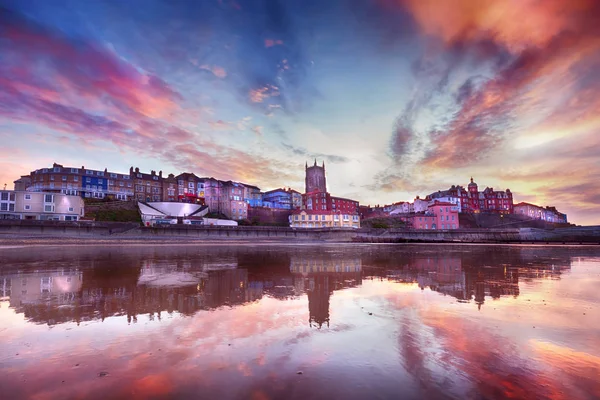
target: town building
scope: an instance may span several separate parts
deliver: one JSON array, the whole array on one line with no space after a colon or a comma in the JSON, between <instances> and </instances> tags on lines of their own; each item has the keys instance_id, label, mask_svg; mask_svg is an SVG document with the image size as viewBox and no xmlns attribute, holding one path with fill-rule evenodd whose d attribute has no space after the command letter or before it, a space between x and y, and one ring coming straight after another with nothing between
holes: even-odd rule
<instances>
[{"instance_id":1,"label":"town building","mask_svg":"<svg viewBox=\"0 0 600 400\"><path fill-rule=\"evenodd\" d=\"M29 175L23 175L18 179L14 181L14 190L17 191L24 191L28 189L31 185L31 176Z\"/></svg>"},{"instance_id":2,"label":"town building","mask_svg":"<svg viewBox=\"0 0 600 400\"><path fill-rule=\"evenodd\" d=\"M450 202L458 206L460 212L477 213L483 212L488 213L513 214L513 195L509 188L504 191L497 191L489 187L480 192L472 177L466 191L463 186L453 185L447 190L432 193L425 198L429 201L436 200Z\"/></svg>"},{"instance_id":3,"label":"town building","mask_svg":"<svg viewBox=\"0 0 600 400\"><path fill-rule=\"evenodd\" d=\"M423 212L415 213L405 218L408 225L415 229L447 230L454 229L458 229L460 226L459 222L458 205L448 202L433 201L435 202L429 205L427 211Z\"/></svg>"},{"instance_id":4,"label":"town building","mask_svg":"<svg viewBox=\"0 0 600 400\"><path fill-rule=\"evenodd\" d=\"M325 164L323 160L322 166L318 166L315 158L314 166L309 167L306 162L305 169L305 193L318 192L327 192L326 178L325 171Z\"/></svg>"},{"instance_id":5,"label":"town building","mask_svg":"<svg viewBox=\"0 0 600 400\"><path fill-rule=\"evenodd\" d=\"M426 212L430 204L430 202L431 201L422 199L418 196L414 199L413 206L413 210L415 213Z\"/></svg>"},{"instance_id":6,"label":"town building","mask_svg":"<svg viewBox=\"0 0 600 400\"><path fill-rule=\"evenodd\" d=\"M245 184L244 182L244 199L248 204L249 206L254 207L259 207L263 206L263 193L261 192L259 187L253 185Z\"/></svg>"},{"instance_id":7,"label":"town building","mask_svg":"<svg viewBox=\"0 0 600 400\"><path fill-rule=\"evenodd\" d=\"M135 170L132 166L130 169L130 179L134 181L134 196L137 201L146 202L158 202L162 201L163 188L162 187L162 170L158 174L153 169L150 174L142 173L136 166Z\"/></svg>"},{"instance_id":8,"label":"town building","mask_svg":"<svg viewBox=\"0 0 600 400\"><path fill-rule=\"evenodd\" d=\"M166 178L163 178L162 185L162 197L163 201L168 202L177 202L179 194L179 188L178 179L171 172Z\"/></svg>"},{"instance_id":9,"label":"town building","mask_svg":"<svg viewBox=\"0 0 600 400\"><path fill-rule=\"evenodd\" d=\"M61 193L46 192L1 190L0 193L0 219L52 220L69 221L76 221L84 216L84 204L83 199L79 196L66 195Z\"/></svg>"},{"instance_id":10,"label":"town building","mask_svg":"<svg viewBox=\"0 0 600 400\"><path fill-rule=\"evenodd\" d=\"M287 190L283 188L279 188L263 193L263 206L265 207L281 209L285 209L289 210L292 209L292 197L291 192L285 191Z\"/></svg>"},{"instance_id":11,"label":"town building","mask_svg":"<svg viewBox=\"0 0 600 400\"><path fill-rule=\"evenodd\" d=\"M548 207L543 207L528 203L524 202L520 202L514 206L514 213L518 215L522 215L526 216L531 219L542 220L547 222L558 223L567 223L567 215L559 212L555 207L546 206Z\"/></svg>"},{"instance_id":12,"label":"town building","mask_svg":"<svg viewBox=\"0 0 600 400\"><path fill-rule=\"evenodd\" d=\"M389 213L392 217L392 215L405 214L413 213L414 211L414 204L413 204L409 202L399 202L391 205L391 209Z\"/></svg>"},{"instance_id":13,"label":"town building","mask_svg":"<svg viewBox=\"0 0 600 400\"><path fill-rule=\"evenodd\" d=\"M186 203L205 204L205 178L199 178L193 173L183 173L176 176L177 184L177 201Z\"/></svg>"},{"instance_id":14,"label":"town building","mask_svg":"<svg viewBox=\"0 0 600 400\"><path fill-rule=\"evenodd\" d=\"M322 215L332 215L332 219L334 215L349 215L351 220L355 218L360 221L359 202L350 199L332 196L327 190L325 172L325 165L323 161L322 166L318 166L315 159L314 165L310 167L305 166L305 187L306 191L302 196L302 204L301 209L309 211L316 211L321 212L328 211L332 214L324 213Z\"/></svg>"},{"instance_id":15,"label":"town building","mask_svg":"<svg viewBox=\"0 0 600 400\"><path fill-rule=\"evenodd\" d=\"M284 209L290 210L293 209L297 209L302 207L302 195L297 191L290 188L279 188L263 193L263 199L262 206L271 208Z\"/></svg>"},{"instance_id":16,"label":"town building","mask_svg":"<svg viewBox=\"0 0 600 400\"><path fill-rule=\"evenodd\" d=\"M290 227L297 228L340 228L344 227L351 228L360 228L360 218L357 212L354 214L344 213L340 211L326 210L315 210L297 209L292 211L290 217L289 216Z\"/></svg>"},{"instance_id":17,"label":"town building","mask_svg":"<svg viewBox=\"0 0 600 400\"><path fill-rule=\"evenodd\" d=\"M42 168L31 172L29 176L22 176L19 180L15 181L15 189L19 189L37 192L42 192L59 193L90 198L104 199L105 197L112 198L116 200L127 200L133 198L134 194L132 179L130 175L102 170L86 169L84 165L80 168L72 167L65 167L60 164L54 163L51 168Z\"/></svg>"},{"instance_id":18,"label":"town building","mask_svg":"<svg viewBox=\"0 0 600 400\"><path fill-rule=\"evenodd\" d=\"M219 212L231 219L236 220L248 219L248 203L245 201L244 196L245 189L244 185L238 182L229 181L225 182L222 182L219 201Z\"/></svg>"}]
</instances>

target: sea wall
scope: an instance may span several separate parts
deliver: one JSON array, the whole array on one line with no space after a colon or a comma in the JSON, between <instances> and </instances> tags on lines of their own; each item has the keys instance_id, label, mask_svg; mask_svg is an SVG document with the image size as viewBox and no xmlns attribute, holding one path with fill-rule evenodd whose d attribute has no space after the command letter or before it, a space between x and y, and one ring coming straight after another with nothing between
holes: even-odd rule
<instances>
[{"instance_id":1,"label":"sea wall","mask_svg":"<svg viewBox=\"0 0 600 400\"><path fill-rule=\"evenodd\" d=\"M36 221L28 220L0 220L0 238L24 236L75 237L99 237L132 238L137 237L146 238L181 238L205 240L249 240L320 241L389 243L406 242L453 242L476 243L577 243L600 244L600 226L559 228L550 230L533 228L494 229L423 230L407 229L363 229L341 228L319 228L309 229L282 227L248 226L210 226L172 225L160 227L142 227L134 223L98 222Z\"/></svg>"},{"instance_id":2,"label":"sea wall","mask_svg":"<svg viewBox=\"0 0 600 400\"><path fill-rule=\"evenodd\" d=\"M0 237L11 236L26 236L30 235L53 236L108 236L122 233L129 230L138 228L139 224L135 223L103 222L86 222L54 221L24 220L0 220Z\"/></svg>"},{"instance_id":3,"label":"sea wall","mask_svg":"<svg viewBox=\"0 0 600 400\"><path fill-rule=\"evenodd\" d=\"M311 241L351 241L356 234L355 230L351 229L334 229L328 228L306 229L297 229L285 227L241 226L232 227L226 226L204 226L173 225L165 227L143 227L137 230L127 231L126 236L161 237L176 237L195 238L209 240L288 240Z\"/></svg>"}]
</instances>

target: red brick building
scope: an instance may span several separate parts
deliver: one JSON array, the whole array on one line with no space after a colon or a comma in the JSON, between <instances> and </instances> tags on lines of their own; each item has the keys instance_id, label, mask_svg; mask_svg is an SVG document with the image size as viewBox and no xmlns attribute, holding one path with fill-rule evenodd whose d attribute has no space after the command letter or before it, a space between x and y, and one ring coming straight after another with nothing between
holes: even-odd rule
<instances>
[{"instance_id":1,"label":"red brick building","mask_svg":"<svg viewBox=\"0 0 600 400\"><path fill-rule=\"evenodd\" d=\"M338 197L331 196L329 192L312 192L302 194L303 208L309 210L318 210L337 211L346 214L359 214L359 203L354 200Z\"/></svg>"},{"instance_id":2,"label":"red brick building","mask_svg":"<svg viewBox=\"0 0 600 400\"><path fill-rule=\"evenodd\" d=\"M439 199L456 201L459 206L459 212L477 213L482 212L508 214L512 214L514 209L512 192L508 189L505 191L497 191L492 188L486 187L485 191L479 192L477 183L471 178L466 190L463 186L456 186L454 185L447 190L432 193L425 198L431 200Z\"/></svg>"}]
</instances>

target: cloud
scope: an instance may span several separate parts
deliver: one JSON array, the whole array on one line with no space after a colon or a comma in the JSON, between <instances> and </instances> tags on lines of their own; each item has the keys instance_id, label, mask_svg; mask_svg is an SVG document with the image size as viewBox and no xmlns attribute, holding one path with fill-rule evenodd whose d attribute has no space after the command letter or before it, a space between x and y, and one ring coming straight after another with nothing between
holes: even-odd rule
<instances>
[{"instance_id":1,"label":"cloud","mask_svg":"<svg viewBox=\"0 0 600 400\"><path fill-rule=\"evenodd\" d=\"M227 73L223 67L221 67L214 65L208 65L204 64L199 66L200 69L212 72L215 76L219 78L223 78L227 77Z\"/></svg>"},{"instance_id":2,"label":"cloud","mask_svg":"<svg viewBox=\"0 0 600 400\"><path fill-rule=\"evenodd\" d=\"M272 47L278 45L283 45L283 41L281 40L265 39L264 44L266 48Z\"/></svg>"},{"instance_id":3,"label":"cloud","mask_svg":"<svg viewBox=\"0 0 600 400\"><path fill-rule=\"evenodd\" d=\"M279 88L273 85L269 85L256 89L250 90L248 95L251 102L256 103L262 103L269 98L275 96L279 96Z\"/></svg>"},{"instance_id":4,"label":"cloud","mask_svg":"<svg viewBox=\"0 0 600 400\"><path fill-rule=\"evenodd\" d=\"M258 137L262 137L263 135L263 126L255 126L252 128L252 132L254 132Z\"/></svg>"},{"instance_id":5,"label":"cloud","mask_svg":"<svg viewBox=\"0 0 600 400\"><path fill-rule=\"evenodd\" d=\"M0 76L10 82L14 90L49 99L49 95L53 94L56 101L84 104L101 102L103 106L117 108L124 112L129 111L151 117L162 115L176 107L182 96L160 78L145 72L120 58L111 50L96 43L68 37L59 32L50 30L6 9L0 11L0 34L3 39L0 43L0 51L3 55L3 62L0 68ZM64 91L70 94L67 98L63 98Z\"/></svg>"},{"instance_id":6,"label":"cloud","mask_svg":"<svg viewBox=\"0 0 600 400\"><path fill-rule=\"evenodd\" d=\"M344 156L328 154L319 153L311 152L305 148L291 145L290 144L282 143L282 146L288 151L295 155L304 157L308 159L323 159L330 163L334 163L338 164L350 162L349 158Z\"/></svg>"}]
</instances>

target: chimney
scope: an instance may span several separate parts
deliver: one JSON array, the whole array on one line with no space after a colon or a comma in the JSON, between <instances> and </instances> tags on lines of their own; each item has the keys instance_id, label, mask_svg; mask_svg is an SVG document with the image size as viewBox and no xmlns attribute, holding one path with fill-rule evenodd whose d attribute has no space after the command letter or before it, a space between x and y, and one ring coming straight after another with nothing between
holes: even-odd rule
<instances>
[{"instance_id":1,"label":"chimney","mask_svg":"<svg viewBox=\"0 0 600 400\"><path fill-rule=\"evenodd\" d=\"M83 170L86 168L83 166L80 168Z\"/></svg>"},{"instance_id":2,"label":"chimney","mask_svg":"<svg viewBox=\"0 0 600 400\"><path fill-rule=\"evenodd\" d=\"M130 167L130 175L133 174L133 167Z\"/></svg>"},{"instance_id":3,"label":"chimney","mask_svg":"<svg viewBox=\"0 0 600 400\"><path fill-rule=\"evenodd\" d=\"M107 173L107 168L105 168L104 173Z\"/></svg>"},{"instance_id":4,"label":"chimney","mask_svg":"<svg viewBox=\"0 0 600 400\"><path fill-rule=\"evenodd\" d=\"M162 170L160 170L159 173L159 177L163 178L162 177Z\"/></svg>"},{"instance_id":5,"label":"chimney","mask_svg":"<svg viewBox=\"0 0 600 400\"><path fill-rule=\"evenodd\" d=\"M135 170L136 173L139 173L139 167L136 167Z\"/></svg>"},{"instance_id":6,"label":"chimney","mask_svg":"<svg viewBox=\"0 0 600 400\"><path fill-rule=\"evenodd\" d=\"M155 171L153 170L151 170L151 175L154 176L155 175Z\"/></svg>"}]
</instances>

